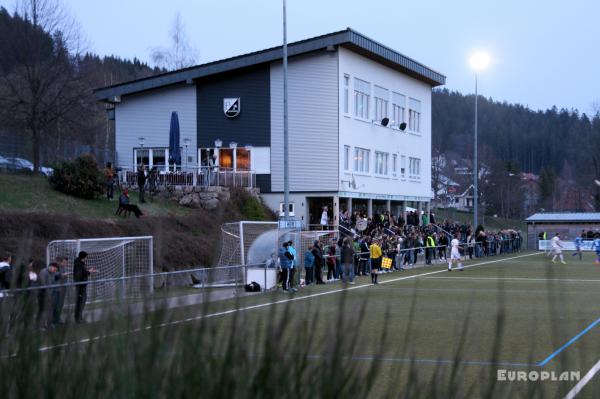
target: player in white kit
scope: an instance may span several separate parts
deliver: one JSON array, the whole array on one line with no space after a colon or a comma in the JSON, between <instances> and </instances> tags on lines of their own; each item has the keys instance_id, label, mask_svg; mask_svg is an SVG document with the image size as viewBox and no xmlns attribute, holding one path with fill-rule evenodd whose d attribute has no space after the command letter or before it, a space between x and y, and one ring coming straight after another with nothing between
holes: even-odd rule
<instances>
[{"instance_id":1,"label":"player in white kit","mask_svg":"<svg viewBox=\"0 0 600 399\"><path fill-rule=\"evenodd\" d=\"M459 263L458 264L458 270L461 271L463 270L463 266L461 261L461 257L459 249L460 243L458 239L454 238L451 242L451 254L448 265L448 271L452 271L452 264L455 262Z\"/></svg>"},{"instance_id":2,"label":"player in white kit","mask_svg":"<svg viewBox=\"0 0 600 399\"><path fill-rule=\"evenodd\" d=\"M551 239L552 248L554 255L551 262L555 263L556 258L559 256L562 264L566 264L562 252L562 247L563 249L562 243L560 239L559 233L555 233L557 234Z\"/></svg>"}]
</instances>

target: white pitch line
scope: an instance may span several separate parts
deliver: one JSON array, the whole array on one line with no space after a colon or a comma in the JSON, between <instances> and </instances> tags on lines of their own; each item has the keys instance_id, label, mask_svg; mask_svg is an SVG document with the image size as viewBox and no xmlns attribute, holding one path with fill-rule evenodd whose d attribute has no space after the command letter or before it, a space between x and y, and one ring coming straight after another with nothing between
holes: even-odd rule
<instances>
[{"instance_id":1,"label":"white pitch line","mask_svg":"<svg viewBox=\"0 0 600 399\"><path fill-rule=\"evenodd\" d=\"M573 399L581 391L600 369L600 359L586 374L567 394L563 399Z\"/></svg>"},{"instance_id":2,"label":"white pitch line","mask_svg":"<svg viewBox=\"0 0 600 399\"><path fill-rule=\"evenodd\" d=\"M425 279L440 279L463 280L499 280L522 281L535 281L546 282L550 281L563 282L600 282L600 279L546 279L542 278L510 277L454 277L443 277L438 276L434 277L425 277Z\"/></svg>"},{"instance_id":3,"label":"white pitch line","mask_svg":"<svg viewBox=\"0 0 600 399\"><path fill-rule=\"evenodd\" d=\"M156 327L166 327L189 322L221 316L280 304L334 294L341 292L354 290L367 287L374 287L374 284L363 284L329 291L296 297L254 305L203 315L162 323L155 326ZM115 333L87 338L76 341L49 346L45 346L38 349L39 351L43 352L75 344L79 344L106 338L114 337L128 333L135 333L152 329L154 326L147 326L123 332ZM442 273L447 273L447 269L443 269L430 272L418 274L381 281L380 284L384 284L418 278L419 277ZM464 266L465 269L477 266L487 265L541 254L536 252L528 254L478 263L470 265Z\"/></svg>"}]
</instances>

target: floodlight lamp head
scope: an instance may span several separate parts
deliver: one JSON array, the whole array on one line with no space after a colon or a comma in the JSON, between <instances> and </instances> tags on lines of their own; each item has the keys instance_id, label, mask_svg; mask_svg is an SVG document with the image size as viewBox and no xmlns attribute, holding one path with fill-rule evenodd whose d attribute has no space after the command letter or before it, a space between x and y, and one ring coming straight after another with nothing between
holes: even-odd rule
<instances>
[{"instance_id":1,"label":"floodlight lamp head","mask_svg":"<svg viewBox=\"0 0 600 399\"><path fill-rule=\"evenodd\" d=\"M385 117L381 120L380 124L385 127L388 126L390 120L388 119L390 118Z\"/></svg>"},{"instance_id":2,"label":"floodlight lamp head","mask_svg":"<svg viewBox=\"0 0 600 399\"><path fill-rule=\"evenodd\" d=\"M401 131L405 131L407 127L407 126L406 122L403 122L399 124L398 127Z\"/></svg>"}]
</instances>

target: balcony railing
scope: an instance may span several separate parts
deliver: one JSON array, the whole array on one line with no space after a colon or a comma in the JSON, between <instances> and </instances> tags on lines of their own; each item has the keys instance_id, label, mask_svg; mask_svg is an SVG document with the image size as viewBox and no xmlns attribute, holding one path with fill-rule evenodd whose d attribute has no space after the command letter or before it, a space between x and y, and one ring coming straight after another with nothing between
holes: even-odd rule
<instances>
[{"instance_id":1,"label":"balcony railing","mask_svg":"<svg viewBox=\"0 0 600 399\"><path fill-rule=\"evenodd\" d=\"M174 171L163 171L147 172L146 181L146 185L167 186L198 186L209 187L213 186L232 187L239 187L252 188L256 187L256 173L251 170L235 170L229 168L200 166L202 167L190 168ZM119 183L132 186L137 186L137 172L127 167L121 167L119 174Z\"/></svg>"}]
</instances>

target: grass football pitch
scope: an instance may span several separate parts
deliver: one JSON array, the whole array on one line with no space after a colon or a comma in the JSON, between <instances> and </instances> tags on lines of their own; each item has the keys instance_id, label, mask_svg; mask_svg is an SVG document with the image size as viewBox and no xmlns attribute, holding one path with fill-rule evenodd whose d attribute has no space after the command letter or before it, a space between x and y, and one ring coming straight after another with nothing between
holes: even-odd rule
<instances>
[{"instance_id":1,"label":"grass football pitch","mask_svg":"<svg viewBox=\"0 0 600 399\"><path fill-rule=\"evenodd\" d=\"M90 382L90 389L100 389L99 396L123 397L144 395L147 390L156 396L249 397L501 397L565 397L577 384L578 380L552 381L567 376L563 372L578 372L581 379L600 361L600 287L600 266L594 264L594 254L585 254L582 261L566 252L567 265L553 264L545 254L526 252L465 262L466 270L447 272L445 263L379 276L379 285L371 285L369 277L359 277L354 285L344 286L340 283L307 287L293 294L280 292L252 295L129 318L120 317L77 330L69 329L39 344L47 348L30 360L37 363L50 357L60 364L59 371L67 364L89 364L81 367L102 367L105 373ZM577 397L600 397L599 374L582 387ZM517 381L518 372L527 372L528 381ZM3 366L10 376L12 368L5 358ZM121 382L121 375L129 375L129 383ZM531 381L542 376L547 372L545 381ZM23 372L15 378L28 378L27 373ZM499 371L507 381L499 380Z\"/></svg>"}]
</instances>

